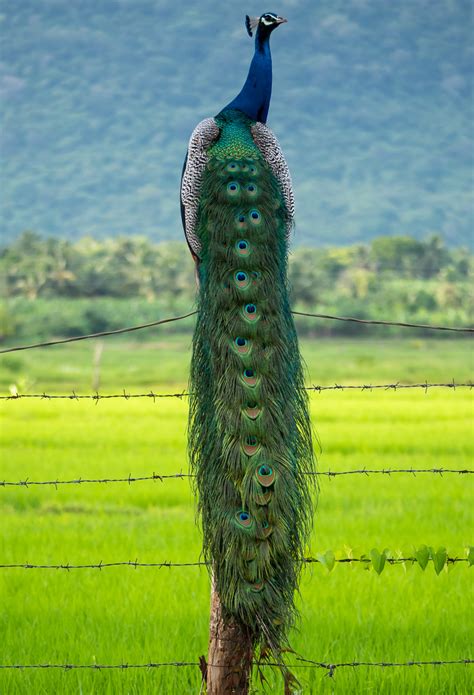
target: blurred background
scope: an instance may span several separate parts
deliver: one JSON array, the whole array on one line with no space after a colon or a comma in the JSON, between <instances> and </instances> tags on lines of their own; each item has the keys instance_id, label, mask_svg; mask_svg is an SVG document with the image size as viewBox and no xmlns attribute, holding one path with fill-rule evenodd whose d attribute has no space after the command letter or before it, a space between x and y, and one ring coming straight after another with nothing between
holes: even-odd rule
<instances>
[{"instance_id":1,"label":"blurred background","mask_svg":"<svg viewBox=\"0 0 474 695\"><path fill-rule=\"evenodd\" d=\"M180 224L178 195L181 167L190 133L200 119L216 113L239 91L254 48L244 28L244 13L261 14L262 8L254 0L241 8L204 1L184 8L164 0L107 0L70 3L59 0L25 1L2 5L1 105L3 114L1 201L2 340L105 330L185 311L194 303L194 279ZM278 9L290 21L273 36L274 88L269 121L285 151L294 180L297 212L290 264L293 306L326 312L465 325L470 322L468 286L472 278L473 209L472 202L473 143L471 7L467 0L403 0L397 3L283 0ZM351 324L318 325L321 334L364 333ZM300 324L303 334L311 333L314 322Z\"/></svg>"}]
</instances>

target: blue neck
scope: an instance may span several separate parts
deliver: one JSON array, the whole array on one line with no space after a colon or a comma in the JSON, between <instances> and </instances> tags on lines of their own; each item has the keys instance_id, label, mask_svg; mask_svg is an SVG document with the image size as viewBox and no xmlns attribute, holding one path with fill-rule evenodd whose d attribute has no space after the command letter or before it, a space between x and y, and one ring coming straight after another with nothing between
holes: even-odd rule
<instances>
[{"instance_id":1,"label":"blue neck","mask_svg":"<svg viewBox=\"0 0 474 695\"><path fill-rule=\"evenodd\" d=\"M246 81L242 89L235 99L221 110L236 109L241 111L251 119L265 123L267 118L270 103L272 84L272 65L270 47L269 43L270 33L261 39L260 32L258 29L255 41L255 50Z\"/></svg>"}]
</instances>

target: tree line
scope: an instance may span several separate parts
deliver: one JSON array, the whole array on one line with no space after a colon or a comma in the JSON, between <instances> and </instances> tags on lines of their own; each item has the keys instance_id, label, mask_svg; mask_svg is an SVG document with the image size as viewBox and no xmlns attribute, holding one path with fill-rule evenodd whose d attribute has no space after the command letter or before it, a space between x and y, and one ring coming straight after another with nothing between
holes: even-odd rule
<instances>
[{"instance_id":1,"label":"tree line","mask_svg":"<svg viewBox=\"0 0 474 695\"><path fill-rule=\"evenodd\" d=\"M94 330L108 330L119 320L127 322L127 306L134 306L134 319L168 314L191 307L195 299L195 280L192 260L184 242L167 242L155 243L144 237L98 239L84 238L74 242L59 238L45 238L32 232L25 232L13 242L0 250L0 273L4 300L1 312L3 337L26 334L25 321L33 322L32 334L39 334L49 307L58 315L58 327L46 321L51 329L66 334L93 326ZM408 236L381 236L370 242L341 247L311 248L296 247L289 256L289 278L292 306L320 313L335 313L366 318L370 317L415 320L419 322L441 321L469 326L471 305L469 292L474 270L474 256L465 248L447 248L438 234L421 241ZM344 325L325 327L323 332L353 332L357 327ZM311 322L303 322L303 332L312 332Z\"/></svg>"}]
</instances>

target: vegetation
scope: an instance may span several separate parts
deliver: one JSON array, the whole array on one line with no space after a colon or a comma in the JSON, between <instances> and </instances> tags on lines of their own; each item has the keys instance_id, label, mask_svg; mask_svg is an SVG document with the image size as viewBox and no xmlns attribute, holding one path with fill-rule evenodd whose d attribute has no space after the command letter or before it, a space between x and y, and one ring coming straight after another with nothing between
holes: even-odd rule
<instances>
[{"instance_id":1,"label":"vegetation","mask_svg":"<svg viewBox=\"0 0 474 695\"><path fill-rule=\"evenodd\" d=\"M1 313L2 337L11 339L55 335L72 335L117 328L189 311L194 302L195 288L193 264L185 244L180 242L153 243L142 237L110 239L103 241L85 238L75 242L54 238L45 239L31 232L27 232L0 252L0 272L5 300ZM289 274L293 306L302 310L367 318L373 317L468 326L471 322L469 290L474 274L474 257L465 249L448 249L437 235L422 242L407 236L377 238L370 243L338 248L296 248L290 258ZM299 319L300 335L365 334L368 329L352 324ZM190 331L192 323L172 325L168 331Z\"/></svg>"},{"instance_id":2,"label":"vegetation","mask_svg":"<svg viewBox=\"0 0 474 695\"><path fill-rule=\"evenodd\" d=\"M0 570L0 593L5 610L0 614L0 663L137 663L196 660L207 651L210 584L204 568L131 569L125 567L105 570ZM337 564L330 573L320 564L305 568L299 600L302 622L291 636L292 647L302 656L328 662L458 659L470 655L471 638L467 603L472 581L466 562L443 568L438 576L431 560L424 569L412 565L387 567L379 577L375 568ZM125 560L180 562L198 560L201 546L192 492L186 479L133 484L0 488L1 562L74 563ZM186 399L137 400L100 402L50 401L2 401L1 480L107 477L186 471ZM428 392L324 392L312 396L312 416L322 447L320 470L401 467L472 468L472 392L434 389ZM377 548L411 555L425 544L464 558L473 525L469 476L356 476L322 479L311 554L361 555ZM308 382L333 383L467 379L473 364L467 340L376 340L302 341L303 355L308 367ZM32 693L144 695L151 693L198 693L200 674L198 668L169 668L109 672L33 670L0 672L0 691L13 695ZM190 336L161 336L161 326L147 344L109 337L104 343L101 366L101 392L184 389L187 383ZM337 669L332 679L319 669L297 669L305 693L441 693L449 695L471 692L471 666L443 666L416 668ZM19 391L86 392L91 388L95 343L82 343L2 356L1 391L14 384ZM281 680L265 668L269 692L281 693Z\"/></svg>"}]
</instances>

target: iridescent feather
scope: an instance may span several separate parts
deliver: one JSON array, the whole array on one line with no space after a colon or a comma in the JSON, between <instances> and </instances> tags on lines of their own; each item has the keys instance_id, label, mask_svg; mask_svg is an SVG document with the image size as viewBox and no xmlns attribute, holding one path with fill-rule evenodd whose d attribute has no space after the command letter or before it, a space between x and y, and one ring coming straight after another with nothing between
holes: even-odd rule
<instances>
[{"instance_id":1,"label":"iridescent feather","mask_svg":"<svg viewBox=\"0 0 474 695\"><path fill-rule=\"evenodd\" d=\"M204 551L214 573L216 588L225 611L250 629L255 642L277 650L286 644L288 631L295 618L294 593L297 588L302 556L312 521L311 484L314 467L310 420L298 344L288 300L287 271L288 237L293 218L293 197L288 169L275 136L262 122L258 122L236 99L216 117L201 122L192 134L183 175L182 196L186 237L197 262L199 286L197 322L193 342L190 391L189 454L196 481L204 538Z\"/></svg>"}]
</instances>

